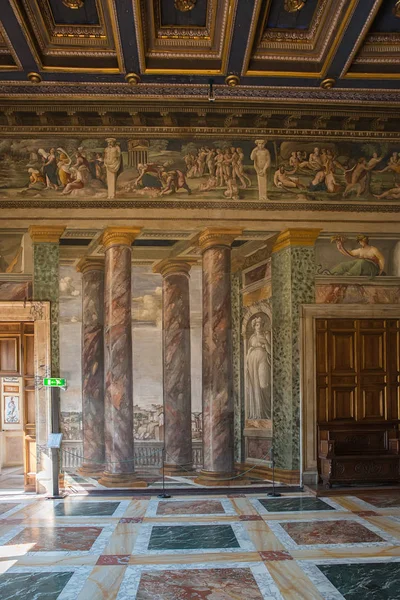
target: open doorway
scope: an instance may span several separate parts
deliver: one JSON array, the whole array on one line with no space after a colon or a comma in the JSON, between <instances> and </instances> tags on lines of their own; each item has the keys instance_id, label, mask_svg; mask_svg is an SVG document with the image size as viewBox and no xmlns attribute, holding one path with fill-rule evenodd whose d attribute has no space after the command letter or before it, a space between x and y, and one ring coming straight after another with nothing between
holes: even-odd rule
<instances>
[{"instance_id":1,"label":"open doorway","mask_svg":"<svg viewBox=\"0 0 400 600\"><path fill-rule=\"evenodd\" d=\"M15 492L19 493L36 491L36 455L35 398L34 371L34 322L0 322L0 417L1 421L0 444L0 494Z\"/></svg>"}]
</instances>

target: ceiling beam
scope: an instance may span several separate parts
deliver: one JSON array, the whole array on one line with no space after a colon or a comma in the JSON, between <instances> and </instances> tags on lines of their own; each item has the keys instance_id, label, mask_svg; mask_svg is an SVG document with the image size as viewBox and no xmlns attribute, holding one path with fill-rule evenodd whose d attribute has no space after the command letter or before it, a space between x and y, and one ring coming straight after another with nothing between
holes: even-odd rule
<instances>
[{"instance_id":1,"label":"ceiling beam","mask_svg":"<svg viewBox=\"0 0 400 600\"><path fill-rule=\"evenodd\" d=\"M134 22L133 7L132 0L119 0L115 3L115 7L118 21L121 44L124 57L124 62L127 73L135 73L139 75L140 71L138 49L138 42Z\"/></svg>"},{"instance_id":2,"label":"ceiling beam","mask_svg":"<svg viewBox=\"0 0 400 600\"><path fill-rule=\"evenodd\" d=\"M255 0L239 0L237 4L236 13L229 60L228 65L228 73L240 76L243 66L250 30L255 3Z\"/></svg>"},{"instance_id":3,"label":"ceiling beam","mask_svg":"<svg viewBox=\"0 0 400 600\"><path fill-rule=\"evenodd\" d=\"M3 0L1 10L1 20L13 47L25 72L39 71L39 67L30 48L21 26L9 0Z\"/></svg>"},{"instance_id":4,"label":"ceiling beam","mask_svg":"<svg viewBox=\"0 0 400 600\"><path fill-rule=\"evenodd\" d=\"M384 0L360 0L354 12L335 55L325 77L337 79L344 76L361 44L375 16L383 1ZM366 73L366 81L369 77Z\"/></svg>"}]
</instances>

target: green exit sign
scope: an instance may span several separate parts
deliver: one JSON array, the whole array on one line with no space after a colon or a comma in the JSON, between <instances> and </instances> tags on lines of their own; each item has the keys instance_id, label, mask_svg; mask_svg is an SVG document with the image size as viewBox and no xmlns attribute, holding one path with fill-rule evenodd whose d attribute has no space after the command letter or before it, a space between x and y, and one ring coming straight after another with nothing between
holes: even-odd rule
<instances>
[{"instance_id":1,"label":"green exit sign","mask_svg":"<svg viewBox=\"0 0 400 600\"><path fill-rule=\"evenodd\" d=\"M44 378L43 381L43 385L47 387L66 387L66 379L62 378Z\"/></svg>"}]
</instances>

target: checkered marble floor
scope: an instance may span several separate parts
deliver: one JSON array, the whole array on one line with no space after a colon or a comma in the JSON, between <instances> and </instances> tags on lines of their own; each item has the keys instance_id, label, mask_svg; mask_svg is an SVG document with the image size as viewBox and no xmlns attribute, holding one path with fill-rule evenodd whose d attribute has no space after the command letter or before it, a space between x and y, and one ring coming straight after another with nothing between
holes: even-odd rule
<instances>
[{"instance_id":1,"label":"checkered marble floor","mask_svg":"<svg viewBox=\"0 0 400 600\"><path fill-rule=\"evenodd\" d=\"M400 600L400 491L317 498L307 494L287 495L273 499L264 494L242 494L198 496L190 495L165 500L137 495L123 497L100 497L76 496L54 501L25 496L0 498L0 600L189 600L256 600L301 599Z\"/></svg>"}]
</instances>

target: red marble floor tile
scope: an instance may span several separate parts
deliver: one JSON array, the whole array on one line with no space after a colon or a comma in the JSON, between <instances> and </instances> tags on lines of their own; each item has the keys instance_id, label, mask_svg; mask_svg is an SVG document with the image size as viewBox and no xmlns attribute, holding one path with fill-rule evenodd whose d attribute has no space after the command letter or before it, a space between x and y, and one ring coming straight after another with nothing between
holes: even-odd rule
<instances>
[{"instance_id":1,"label":"red marble floor tile","mask_svg":"<svg viewBox=\"0 0 400 600\"><path fill-rule=\"evenodd\" d=\"M29 550L33 552L40 551L85 551L90 550L93 544L102 532L102 528L98 527L89 527L27 527L4 545L33 544L35 545Z\"/></svg>"},{"instance_id":2,"label":"red marble floor tile","mask_svg":"<svg viewBox=\"0 0 400 600\"><path fill-rule=\"evenodd\" d=\"M197 501L179 501L165 502L161 501L158 505L157 511L157 515L192 514L197 514L201 515L208 514L226 514L220 501L216 500L199 500Z\"/></svg>"},{"instance_id":3,"label":"red marble floor tile","mask_svg":"<svg viewBox=\"0 0 400 600\"><path fill-rule=\"evenodd\" d=\"M257 515L240 515L239 518L240 521L261 521L263 520L261 516Z\"/></svg>"},{"instance_id":4,"label":"red marble floor tile","mask_svg":"<svg viewBox=\"0 0 400 600\"><path fill-rule=\"evenodd\" d=\"M130 555L101 555L98 560L96 564L96 565L100 566L113 565L126 565L128 564L131 557Z\"/></svg>"},{"instance_id":5,"label":"red marble floor tile","mask_svg":"<svg viewBox=\"0 0 400 600\"><path fill-rule=\"evenodd\" d=\"M329 544L363 543L370 542L380 542L384 541L382 538L362 525L354 521L344 520L338 520L334 521L295 522L280 523L281 526L297 544L302 545Z\"/></svg>"},{"instance_id":6,"label":"red marble floor tile","mask_svg":"<svg viewBox=\"0 0 400 600\"><path fill-rule=\"evenodd\" d=\"M289 560L293 560L293 558L290 553L289 553L285 551L260 551L259 553L263 561L276 561Z\"/></svg>"},{"instance_id":7,"label":"red marble floor tile","mask_svg":"<svg viewBox=\"0 0 400 600\"><path fill-rule=\"evenodd\" d=\"M370 494L358 494L357 497L366 502L378 508L385 508L400 507L400 490L392 493L388 493Z\"/></svg>"},{"instance_id":8,"label":"red marble floor tile","mask_svg":"<svg viewBox=\"0 0 400 600\"><path fill-rule=\"evenodd\" d=\"M263 596L249 568L225 569L199 569L176 571L143 572L137 593L136 600L182 600L226 600L230 599L263 600Z\"/></svg>"}]
</instances>

